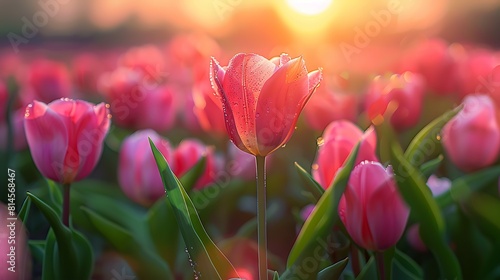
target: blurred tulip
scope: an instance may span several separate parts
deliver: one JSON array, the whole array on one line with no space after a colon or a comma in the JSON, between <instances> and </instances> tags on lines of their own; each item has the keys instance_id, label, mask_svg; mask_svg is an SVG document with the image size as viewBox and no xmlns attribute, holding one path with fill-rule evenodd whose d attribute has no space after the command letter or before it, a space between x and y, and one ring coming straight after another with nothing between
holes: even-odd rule
<instances>
[{"instance_id":1,"label":"blurred tulip","mask_svg":"<svg viewBox=\"0 0 500 280\"><path fill-rule=\"evenodd\" d=\"M424 80L419 76L408 72L400 75L396 74L389 77L391 78L379 76L375 77L369 86L365 102L365 108L370 119L375 122L384 115L389 108L393 106L395 110L392 115L390 121L392 125L396 130L400 130L412 127L418 123L421 114L422 108L424 89Z\"/></svg>"},{"instance_id":2,"label":"blurred tulip","mask_svg":"<svg viewBox=\"0 0 500 280\"><path fill-rule=\"evenodd\" d=\"M125 68L120 68L115 71L102 76L101 85L107 99L110 104L110 109L114 117L115 123L124 127L136 129L145 129L150 128L159 131L165 131L171 128L174 123L175 118L174 101L173 93L169 87L161 84L148 84L143 74L137 71Z\"/></svg>"},{"instance_id":3,"label":"blurred tulip","mask_svg":"<svg viewBox=\"0 0 500 280\"><path fill-rule=\"evenodd\" d=\"M310 205L306 205L300 212L300 215L303 220L306 221L312 212L314 210L315 206L314 204L308 204Z\"/></svg>"},{"instance_id":4,"label":"blurred tulip","mask_svg":"<svg viewBox=\"0 0 500 280\"><path fill-rule=\"evenodd\" d=\"M355 121L358 114L358 97L354 94L335 91L325 86L320 86L316 91L316 92L311 98L304 109L306 120L313 130L324 130L328 124L333 121L342 120Z\"/></svg>"},{"instance_id":5,"label":"blurred tulip","mask_svg":"<svg viewBox=\"0 0 500 280\"><path fill-rule=\"evenodd\" d=\"M415 224L411 226L410 226L407 232L406 237L407 240L410 246L414 249L420 252L424 252L427 251L427 247L420 237L420 233L419 232L420 228L419 224Z\"/></svg>"},{"instance_id":6,"label":"blurred tulip","mask_svg":"<svg viewBox=\"0 0 500 280\"><path fill-rule=\"evenodd\" d=\"M0 230L0 260L2 264L2 268L0 271L0 279L9 280L27 280L31 278L32 261L28 245L28 239L26 230L21 220L10 220L11 218L15 218L13 209L12 211L4 204L0 202L0 219L6 223Z\"/></svg>"},{"instance_id":7,"label":"blurred tulip","mask_svg":"<svg viewBox=\"0 0 500 280\"><path fill-rule=\"evenodd\" d=\"M255 180L256 176L255 158L251 155L242 151L236 147L233 143L229 143L228 150L228 162L229 164L228 169L231 176L247 180ZM271 160L271 156L268 156L267 161L267 165L269 166Z\"/></svg>"},{"instance_id":8,"label":"blurred tulip","mask_svg":"<svg viewBox=\"0 0 500 280\"><path fill-rule=\"evenodd\" d=\"M246 152L258 156L265 156L287 143L293 133L299 115L311 95L319 84L322 77L321 71L317 70L308 74L304 61L301 57L292 59L286 54L270 60L255 54L238 54L230 60L228 67L224 70L213 58L211 62L211 75L212 85L223 105L227 131L231 140L237 147Z\"/></svg>"},{"instance_id":9,"label":"blurred tulip","mask_svg":"<svg viewBox=\"0 0 500 280\"><path fill-rule=\"evenodd\" d=\"M159 173L157 169L156 162L152 153L148 138L152 140L155 145L163 155L172 169L175 169L173 151L168 141L161 138L154 130L149 129L136 132L125 139L120 150L118 169L118 179L120 186L125 194L132 200L144 206L150 206L156 202L159 198L165 196L165 190Z\"/></svg>"},{"instance_id":10,"label":"blurred tulip","mask_svg":"<svg viewBox=\"0 0 500 280\"><path fill-rule=\"evenodd\" d=\"M462 97L470 94L487 93L494 91L494 81L491 80L493 72L496 66L500 65L500 57L490 50L482 49L472 49L465 52L464 57L460 63L459 67L460 71L460 77L461 85L459 89Z\"/></svg>"},{"instance_id":11,"label":"blurred tulip","mask_svg":"<svg viewBox=\"0 0 500 280\"><path fill-rule=\"evenodd\" d=\"M464 108L453 118L445 125L442 131L442 142L445 149L452 162L460 169L467 172L478 170L494 163L498 157L500 150L500 128L496 116L496 112L493 102L489 96L485 95L472 95L466 97L463 102Z\"/></svg>"},{"instance_id":12,"label":"blurred tulip","mask_svg":"<svg viewBox=\"0 0 500 280\"><path fill-rule=\"evenodd\" d=\"M94 93L98 91L98 80L100 75L104 72L104 68L100 59L96 56L90 53L83 53L78 55L73 59L72 64L72 71L74 83L77 88L81 91L88 93Z\"/></svg>"},{"instance_id":13,"label":"blurred tulip","mask_svg":"<svg viewBox=\"0 0 500 280\"><path fill-rule=\"evenodd\" d=\"M356 163L357 164L365 160L376 161L378 160L375 153L376 149L376 133L372 126L363 133L357 126L350 122L346 121L336 121L328 125L321 138L318 139L319 148L314 162L312 168L312 174L314 179L319 182L322 187L326 189L330 186L337 172L344 164L347 158L357 142L361 140L361 145L357 156Z\"/></svg>"},{"instance_id":14,"label":"blurred tulip","mask_svg":"<svg viewBox=\"0 0 500 280\"><path fill-rule=\"evenodd\" d=\"M209 185L215 181L218 168L218 164L212 149L210 147L206 147L203 143L196 139L185 139L179 144L174 153L175 167L173 170L176 176L181 177L187 172L204 156L206 157L205 169L202 176L198 180L194 187L195 189L199 189Z\"/></svg>"},{"instance_id":15,"label":"blurred tulip","mask_svg":"<svg viewBox=\"0 0 500 280\"><path fill-rule=\"evenodd\" d=\"M27 86L24 90L23 88L22 97L25 103L30 103L35 100L46 103L48 103L60 98L66 97L70 97L72 93L70 77L66 66L58 62L44 59L40 59L32 62L28 71L27 78Z\"/></svg>"},{"instance_id":16,"label":"blurred tulip","mask_svg":"<svg viewBox=\"0 0 500 280\"><path fill-rule=\"evenodd\" d=\"M146 45L142 46L129 49L121 58L119 61L119 65L133 70L141 73L144 78L145 82L152 84L158 84L162 82L167 76L164 62L165 58L159 48L153 45Z\"/></svg>"},{"instance_id":17,"label":"blurred tulip","mask_svg":"<svg viewBox=\"0 0 500 280\"><path fill-rule=\"evenodd\" d=\"M391 167L386 168L378 162L373 162L365 161L355 166L351 174L345 191L341 199L339 206L339 215L349 234L358 245L368 250L377 251L383 251L395 245L401 237L405 228L409 215L409 209L400 195L393 179L393 172Z\"/></svg>"},{"instance_id":18,"label":"blurred tulip","mask_svg":"<svg viewBox=\"0 0 500 280\"><path fill-rule=\"evenodd\" d=\"M66 184L83 179L91 173L101 156L103 141L108 131L110 123L110 116L104 103L96 105L81 100L61 99L47 104L36 101L27 106L24 123L26 136L34 162L41 173L49 179Z\"/></svg>"},{"instance_id":19,"label":"blurred tulip","mask_svg":"<svg viewBox=\"0 0 500 280\"><path fill-rule=\"evenodd\" d=\"M460 80L458 62L453 46L449 47L447 43L438 39L431 39L422 42L410 51L406 56L402 58L400 69L401 73L408 71L420 74L423 76L428 87L435 93L441 95L447 95L458 91L460 84Z\"/></svg>"},{"instance_id":20,"label":"blurred tulip","mask_svg":"<svg viewBox=\"0 0 500 280\"><path fill-rule=\"evenodd\" d=\"M196 117L202 129L206 132L219 135L221 134L225 134L226 130L225 126L224 115L221 102L215 95L210 83L208 75L195 82L192 92L193 104L194 105L193 110Z\"/></svg>"},{"instance_id":21,"label":"blurred tulip","mask_svg":"<svg viewBox=\"0 0 500 280\"><path fill-rule=\"evenodd\" d=\"M16 151L24 150L27 146L26 138L24 130L24 118L25 108L22 108L22 106L18 99L11 103L12 106L10 116L10 120L12 127L12 143ZM4 83L0 79L0 150L4 150L8 149L7 145L10 135L9 135L7 119L7 111L9 104L9 95L6 87Z\"/></svg>"}]
</instances>

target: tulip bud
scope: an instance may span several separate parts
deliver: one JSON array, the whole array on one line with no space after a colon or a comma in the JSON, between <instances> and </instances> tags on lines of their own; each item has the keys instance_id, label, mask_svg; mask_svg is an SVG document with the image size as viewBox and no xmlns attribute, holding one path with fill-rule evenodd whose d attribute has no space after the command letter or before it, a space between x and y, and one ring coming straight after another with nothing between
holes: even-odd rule
<instances>
[{"instance_id":1,"label":"tulip bud","mask_svg":"<svg viewBox=\"0 0 500 280\"><path fill-rule=\"evenodd\" d=\"M376 161L378 160L375 153L376 147L376 135L372 126L364 134L357 126L350 122L346 121L336 121L328 125L321 138L318 139L318 151L312 167L312 174L314 179L319 182L322 187L326 189L329 187L337 172L344 164L347 158L357 143L361 140L360 148L356 160L356 164L365 160Z\"/></svg>"},{"instance_id":2,"label":"tulip bud","mask_svg":"<svg viewBox=\"0 0 500 280\"><path fill-rule=\"evenodd\" d=\"M258 156L265 156L271 153L288 142L291 137L300 113L311 95L320 82L322 75L320 71L314 71L308 74L304 61L301 57L292 59L286 54L270 60L255 54L238 54L231 59L227 68L222 68L213 58L211 62L210 73L213 88L223 105L226 128L231 140L237 147L246 152Z\"/></svg>"},{"instance_id":3,"label":"tulip bud","mask_svg":"<svg viewBox=\"0 0 500 280\"><path fill-rule=\"evenodd\" d=\"M24 123L26 136L33 160L40 172L49 179L66 184L83 179L90 174L96 165L101 155L103 142L110 126L110 115L105 104L101 103L97 105L80 100L60 99L47 104L36 101L26 107Z\"/></svg>"},{"instance_id":4,"label":"tulip bud","mask_svg":"<svg viewBox=\"0 0 500 280\"><path fill-rule=\"evenodd\" d=\"M464 108L443 127L442 134L442 142L445 149L452 162L460 169L467 172L475 171L493 164L497 160L500 150L500 129L496 117L496 112L493 102L489 96L485 95L472 95L465 98L463 102Z\"/></svg>"},{"instance_id":5,"label":"tulip bud","mask_svg":"<svg viewBox=\"0 0 500 280\"><path fill-rule=\"evenodd\" d=\"M165 191L150 145L148 138L152 141L166 159L172 169L175 168L173 157L173 152L169 142L161 137L154 130L148 129L136 132L125 139L120 150L118 170L118 179L120 186L125 194L132 200L144 206L150 206L156 202L159 198L165 196Z\"/></svg>"},{"instance_id":6,"label":"tulip bud","mask_svg":"<svg viewBox=\"0 0 500 280\"><path fill-rule=\"evenodd\" d=\"M201 142L195 139L184 139L179 145L174 152L175 162L175 167L173 170L176 176L181 177L187 172L204 156L206 157L205 169L202 175L198 180L194 187L195 189L199 189L209 185L215 181L217 173L218 167L217 161L211 148L207 147Z\"/></svg>"},{"instance_id":7,"label":"tulip bud","mask_svg":"<svg viewBox=\"0 0 500 280\"><path fill-rule=\"evenodd\" d=\"M377 251L383 251L395 245L401 237L405 228L409 215L409 209L400 195L393 179L393 172L391 167L386 168L377 162L364 161L356 166L352 171L346 188L339 205L339 215L349 234L358 245L368 250Z\"/></svg>"},{"instance_id":8,"label":"tulip bud","mask_svg":"<svg viewBox=\"0 0 500 280\"><path fill-rule=\"evenodd\" d=\"M365 107L369 117L373 122L378 122L377 118L383 117L387 110L393 110L390 121L395 129L400 130L410 128L418 123L421 114L424 90L424 81L420 76L407 72L401 75L396 74L389 77L377 76L371 83L367 93Z\"/></svg>"}]
</instances>

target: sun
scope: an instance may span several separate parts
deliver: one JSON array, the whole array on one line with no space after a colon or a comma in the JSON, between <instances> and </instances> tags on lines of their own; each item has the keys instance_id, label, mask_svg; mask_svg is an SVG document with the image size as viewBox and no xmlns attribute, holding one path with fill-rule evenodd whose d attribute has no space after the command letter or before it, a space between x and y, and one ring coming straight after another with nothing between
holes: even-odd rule
<instances>
[{"instance_id":1,"label":"sun","mask_svg":"<svg viewBox=\"0 0 500 280\"><path fill-rule=\"evenodd\" d=\"M315 15L319 14L328 9L332 1L333 0L286 0L287 4L295 11L305 15Z\"/></svg>"}]
</instances>

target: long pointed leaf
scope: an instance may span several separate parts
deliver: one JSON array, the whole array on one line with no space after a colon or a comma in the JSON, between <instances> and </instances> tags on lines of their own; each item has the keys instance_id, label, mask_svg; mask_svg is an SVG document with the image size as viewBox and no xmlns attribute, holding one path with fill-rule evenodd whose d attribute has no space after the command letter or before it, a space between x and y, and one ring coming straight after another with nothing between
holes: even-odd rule
<instances>
[{"instance_id":1,"label":"long pointed leaf","mask_svg":"<svg viewBox=\"0 0 500 280\"><path fill-rule=\"evenodd\" d=\"M339 279L343 271L347 265L348 263L348 258L346 258L320 271L317 278L318 280L322 280Z\"/></svg>"},{"instance_id":2,"label":"long pointed leaf","mask_svg":"<svg viewBox=\"0 0 500 280\"><path fill-rule=\"evenodd\" d=\"M318 182L316 182L308 172L296 162L295 163L295 167L297 171L297 172L303 181L306 187L316 200L316 203L321 197L325 191Z\"/></svg>"}]
</instances>

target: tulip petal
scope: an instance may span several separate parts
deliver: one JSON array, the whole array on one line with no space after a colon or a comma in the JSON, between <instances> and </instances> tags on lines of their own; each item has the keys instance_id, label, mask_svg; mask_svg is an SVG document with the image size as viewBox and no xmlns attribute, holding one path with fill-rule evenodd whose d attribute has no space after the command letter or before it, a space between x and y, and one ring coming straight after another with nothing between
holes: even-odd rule
<instances>
[{"instance_id":1,"label":"tulip petal","mask_svg":"<svg viewBox=\"0 0 500 280\"><path fill-rule=\"evenodd\" d=\"M354 142L344 138L337 141L331 141L326 143L319 147L318 153L312 173L314 179L319 182L321 186L326 189L330 186L333 179L337 173L339 169L343 166L353 147Z\"/></svg>"},{"instance_id":2,"label":"tulip petal","mask_svg":"<svg viewBox=\"0 0 500 280\"><path fill-rule=\"evenodd\" d=\"M265 58L255 54L239 54L232 58L226 70L226 74L224 75L222 97L226 115L226 126L231 135L236 131L242 141L241 143L236 143L238 147L245 146L247 150L256 155L255 147L257 147L255 131L255 110L258 99L264 84L271 76L275 69L275 65Z\"/></svg>"},{"instance_id":3,"label":"tulip petal","mask_svg":"<svg viewBox=\"0 0 500 280\"><path fill-rule=\"evenodd\" d=\"M69 141L66 125L61 116L45 104L41 102L35 101L27 107L25 117L25 130L27 139L33 159L37 167L44 176L55 181L62 181L65 171L64 165L65 157L65 151L67 150Z\"/></svg>"},{"instance_id":4,"label":"tulip petal","mask_svg":"<svg viewBox=\"0 0 500 280\"><path fill-rule=\"evenodd\" d=\"M223 89L222 88L222 84L224 80L225 72L225 71L213 57L212 56L210 63L210 79L211 85L214 91L215 91L215 95L221 98L223 94L222 93Z\"/></svg>"},{"instance_id":5,"label":"tulip petal","mask_svg":"<svg viewBox=\"0 0 500 280\"><path fill-rule=\"evenodd\" d=\"M288 141L292 134L300 112L311 94L308 90L308 78L304 60L300 57L290 61L282 67L277 70L265 83L260 94L257 106L256 115L256 124L257 142L259 145L259 155L266 155L278 148Z\"/></svg>"},{"instance_id":6,"label":"tulip petal","mask_svg":"<svg viewBox=\"0 0 500 280\"><path fill-rule=\"evenodd\" d=\"M364 193L356 191L353 187L357 187L349 181L348 185L341 200L345 200L339 206L343 207L338 209L343 211L338 214L344 216L343 221L349 234L356 243L364 248L371 249L373 248L373 241L366 215L363 194Z\"/></svg>"}]
</instances>

